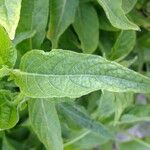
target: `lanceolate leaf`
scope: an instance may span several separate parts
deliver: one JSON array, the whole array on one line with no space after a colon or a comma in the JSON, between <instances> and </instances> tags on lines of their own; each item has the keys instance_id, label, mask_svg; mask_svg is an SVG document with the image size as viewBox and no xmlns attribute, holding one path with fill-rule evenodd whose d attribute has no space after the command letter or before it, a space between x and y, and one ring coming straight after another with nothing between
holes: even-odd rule
<instances>
[{"instance_id":1,"label":"lanceolate leaf","mask_svg":"<svg viewBox=\"0 0 150 150\"><path fill-rule=\"evenodd\" d=\"M13 67L16 61L17 55L16 50L13 45L8 35L2 26L0 26L0 70L4 64L5 65L6 65L11 68Z\"/></svg>"},{"instance_id":2,"label":"lanceolate leaf","mask_svg":"<svg viewBox=\"0 0 150 150\"><path fill-rule=\"evenodd\" d=\"M82 126L80 127L84 127L96 133L105 138L109 139L113 138L113 134L109 132L109 130L100 123L97 122L91 119L89 116L85 114L74 106L66 103L62 104L57 105L60 107L58 107L60 111L61 114L62 112L65 116L65 117L69 118L70 117L76 124Z\"/></svg>"},{"instance_id":3,"label":"lanceolate leaf","mask_svg":"<svg viewBox=\"0 0 150 150\"><path fill-rule=\"evenodd\" d=\"M10 38L13 39L14 39L15 33L18 23L20 17L21 1L22 0L1 0L0 3L0 23L6 30L9 35Z\"/></svg>"},{"instance_id":4,"label":"lanceolate leaf","mask_svg":"<svg viewBox=\"0 0 150 150\"><path fill-rule=\"evenodd\" d=\"M83 51L83 52L87 53L91 53L96 50L96 49L98 45L99 37L99 22L98 17L96 11L93 6L89 3L82 3L77 10L77 11L74 24L73 25L75 30L78 35L81 42L81 47Z\"/></svg>"},{"instance_id":5,"label":"lanceolate leaf","mask_svg":"<svg viewBox=\"0 0 150 150\"><path fill-rule=\"evenodd\" d=\"M17 112L17 107L15 106L11 106L10 103L12 95L9 91L4 90L0 90L0 130L3 130L11 128L15 126L19 119L18 110Z\"/></svg>"},{"instance_id":6,"label":"lanceolate leaf","mask_svg":"<svg viewBox=\"0 0 150 150\"><path fill-rule=\"evenodd\" d=\"M30 100L29 105L29 114L31 125L33 129L41 141L45 146L48 150L63 150L63 144L61 136L61 130L57 113L55 108L55 104L48 101L49 100L41 99L32 99L34 100Z\"/></svg>"},{"instance_id":7,"label":"lanceolate leaf","mask_svg":"<svg viewBox=\"0 0 150 150\"><path fill-rule=\"evenodd\" d=\"M25 47L29 48L28 49L28 50L34 48L40 48L41 45L44 39L46 32L46 28L48 19L49 9L49 0L22 0L21 18L19 22L19 24L17 30L17 35L23 32L35 31L37 33L25 43Z\"/></svg>"},{"instance_id":8,"label":"lanceolate leaf","mask_svg":"<svg viewBox=\"0 0 150 150\"><path fill-rule=\"evenodd\" d=\"M113 0L113 2L110 0L97 0L99 3L103 8L109 20L114 27L125 30L139 30L139 27L130 21L128 19L125 15L125 14L122 8L122 0Z\"/></svg>"},{"instance_id":9,"label":"lanceolate leaf","mask_svg":"<svg viewBox=\"0 0 150 150\"><path fill-rule=\"evenodd\" d=\"M133 91L134 92L150 92L150 80L149 78L137 73L122 66L114 62L107 61L107 60L99 56L87 54L82 54L69 51L61 50L54 50L48 53L40 50L34 50L27 53L22 59L20 67L20 70L16 70L12 71L12 75L16 82L16 83L20 88L23 93L28 96L35 98L63 97L71 97L73 98L81 96L100 89L105 90L117 92Z\"/></svg>"},{"instance_id":10,"label":"lanceolate leaf","mask_svg":"<svg viewBox=\"0 0 150 150\"><path fill-rule=\"evenodd\" d=\"M53 47L57 49L58 43L59 38L61 35L74 20L76 9L78 5L78 0L50 0L50 19L49 28L48 37L52 42Z\"/></svg>"},{"instance_id":11,"label":"lanceolate leaf","mask_svg":"<svg viewBox=\"0 0 150 150\"><path fill-rule=\"evenodd\" d=\"M121 31L113 47L112 48L112 49L109 55L111 57L109 57L111 60L122 59L128 55L133 49L135 45L136 39L136 32L134 31L129 30L131 31Z\"/></svg>"}]
</instances>

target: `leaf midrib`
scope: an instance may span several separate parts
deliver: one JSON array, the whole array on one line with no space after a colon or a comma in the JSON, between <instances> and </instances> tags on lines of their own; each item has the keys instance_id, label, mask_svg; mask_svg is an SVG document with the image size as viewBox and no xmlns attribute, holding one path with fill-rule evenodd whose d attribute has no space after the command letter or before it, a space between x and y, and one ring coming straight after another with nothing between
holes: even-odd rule
<instances>
[{"instance_id":1,"label":"leaf midrib","mask_svg":"<svg viewBox=\"0 0 150 150\"><path fill-rule=\"evenodd\" d=\"M31 76L36 77L34 76L43 77L66 77L64 76L69 77L77 77L75 78L84 77L90 77L88 78L92 77L90 78L94 77L92 78L96 77L109 78L113 79L112 78L114 79L123 80L126 82L130 82L134 84L134 83L137 84L144 85L142 86L148 85L150 88L149 84L150 86L149 82L150 84L150 79L148 77L140 75L141 74L137 74L139 75L146 80L147 80L147 84L146 81L142 82L135 81L128 79L117 77L112 76L108 75L100 75L84 74L67 74L69 75L65 74L44 74L40 73L42 74L37 73L33 73L25 72L19 70L15 70L11 72L13 73L11 74L14 74L16 76L20 75L23 76L21 75L27 76Z\"/></svg>"}]
</instances>

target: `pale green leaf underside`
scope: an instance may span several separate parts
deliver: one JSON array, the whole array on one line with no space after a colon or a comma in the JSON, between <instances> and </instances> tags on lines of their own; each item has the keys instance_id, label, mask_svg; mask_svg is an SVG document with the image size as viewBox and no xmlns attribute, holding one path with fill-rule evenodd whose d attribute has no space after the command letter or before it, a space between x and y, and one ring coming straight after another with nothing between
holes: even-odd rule
<instances>
[{"instance_id":1,"label":"pale green leaf underside","mask_svg":"<svg viewBox=\"0 0 150 150\"><path fill-rule=\"evenodd\" d=\"M110 0L97 0L99 3L103 8L109 20L114 27L124 30L139 30L139 27L135 24L128 20L128 19L125 15L125 13L122 8L122 0L113 0L113 2Z\"/></svg>"},{"instance_id":2,"label":"pale green leaf underside","mask_svg":"<svg viewBox=\"0 0 150 150\"><path fill-rule=\"evenodd\" d=\"M123 92L127 91L140 92L150 92L150 80L149 78L137 73L122 66L114 62L109 61L99 56L87 54L83 54L64 50L53 50L50 52L46 52L39 50L34 50L27 53L22 59L20 67L20 70L14 70L12 73L13 77L23 93L28 96L35 98L63 97L70 97L75 98L89 93L100 89L105 90L116 92Z\"/></svg>"},{"instance_id":3,"label":"pale green leaf underside","mask_svg":"<svg viewBox=\"0 0 150 150\"><path fill-rule=\"evenodd\" d=\"M50 19L49 28L48 37L52 42L53 47L56 48L58 44L58 40L61 35L74 20L76 9L78 5L78 0L50 0Z\"/></svg>"},{"instance_id":4,"label":"pale green leaf underside","mask_svg":"<svg viewBox=\"0 0 150 150\"><path fill-rule=\"evenodd\" d=\"M15 33L19 20L20 16L21 2L23 0L0 0L0 23L6 30L9 35L10 39L14 39L15 35Z\"/></svg>"},{"instance_id":5,"label":"pale green leaf underside","mask_svg":"<svg viewBox=\"0 0 150 150\"><path fill-rule=\"evenodd\" d=\"M2 26L0 26L0 70L4 64L5 65L6 65L11 68L13 67L16 61L17 55L16 49L14 47L8 35Z\"/></svg>"},{"instance_id":6,"label":"pale green leaf underside","mask_svg":"<svg viewBox=\"0 0 150 150\"><path fill-rule=\"evenodd\" d=\"M31 124L32 127L35 132L41 141L45 146L48 150L63 150L63 144L61 136L61 130L57 113L55 108L55 104L48 101L48 100L39 99L29 100L29 116Z\"/></svg>"},{"instance_id":7,"label":"pale green leaf underside","mask_svg":"<svg viewBox=\"0 0 150 150\"><path fill-rule=\"evenodd\" d=\"M11 101L11 93L8 91L4 90L0 90L0 130L3 130L11 128L15 126L19 119L18 110L17 112L17 107L15 106L10 106L8 102L10 99Z\"/></svg>"}]
</instances>

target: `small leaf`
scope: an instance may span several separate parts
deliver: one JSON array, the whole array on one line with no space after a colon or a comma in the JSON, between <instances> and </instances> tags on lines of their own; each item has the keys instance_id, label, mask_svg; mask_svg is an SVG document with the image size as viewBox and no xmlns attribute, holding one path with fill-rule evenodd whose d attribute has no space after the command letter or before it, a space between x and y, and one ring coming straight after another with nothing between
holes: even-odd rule
<instances>
[{"instance_id":1,"label":"small leaf","mask_svg":"<svg viewBox=\"0 0 150 150\"><path fill-rule=\"evenodd\" d=\"M114 45L111 50L110 54L109 55L109 59L113 60L120 59L118 60L125 58L133 49L135 45L136 39L136 32L134 31L121 31Z\"/></svg>"},{"instance_id":2,"label":"small leaf","mask_svg":"<svg viewBox=\"0 0 150 150\"><path fill-rule=\"evenodd\" d=\"M86 53L91 53L95 51L98 45L99 37L99 24L98 17L96 11L93 6L89 3L81 3L78 8L77 11L75 19L75 22L73 24L75 30L78 36L80 41L81 41L81 49Z\"/></svg>"},{"instance_id":3,"label":"small leaf","mask_svg":"<svg viewBox=\"0 0 150 150\"><path fill-rule=\"evenodd\" d=\"M111 139L113 136L112 132L111 134L110 132L105 126L100 123L93 120L87 115L85 114L74 106L66 103L62 104L57 105L60 107L58 107L64 114L67 118L71 117L71 119L73 119L76 124L81 125L79 126L84 127L98 134L104 138Z\"/></svg>"},{"instance_id":4,"label":"small leaf","mask_svg":"<svg viewBox=\"0 0 150 150\"><path fill-rule=\"evenodd\" d=\"M14 127L17 123L19 119L18 110L17 112L17 107L15 106L10 105L10 101L12 100L12 94L8 91L4 90L0 90L0 130L3 130L8 129Z\"/></svg>"},{"instance_id":5,"label":"small leaf","mask_svg":"<svg viewBox=\"0 0 150 150\"><path fill-rule=\"evenodd\" d=\"M99 3L103 8L106 14L106 15L113 26L120 29L125 30L139 30L139 27L135 24L128 20L128 18L126 17L124 12L122 8L122 0L113 0L113 2L110 0L97 0Z\"/></svg>"},{"instance_id":6,"label":"small leaf","mask_svg":"<svg viewBox=\"0 0 150 150\"><path fill-rule=\"evenodd\" d=\"M58 116L55 107L55 105L47 100L43 99L31 99L29 102L29 116L31 124L31 125L33 129L41 141L45 146L48 150L63 150L63 144L61 136L61 129Z\"/></svg>"},{"instance_id":7,"label":"small leaf","mask_svg":"<svg viewBox=\"0 0 150 150\"><path fill-rule=\"evenodd\" d=\"M14 47L11 41L8 36L8 35L4 29L4 28L0 26L0 67L1 69L3 65L5 65L11 68L13 67L16 61L17 55L16 49Z\"/></svg>"},{"instance_id":8,"label":"small leaf","mask_svg":"<svg viewBox=\"0 0 150 150\"><path fill-rule=\"evenodd\" d=\"M50 21L49 26L48 37L52 42L52 44L53 48L57 48L58 44L58 41L63 32L64 32L71 23L73 23L75 15L76 10L79 2L77 1L79 0L50 0Z\"/></svg>"},{"instance_id":9,"label":"small leaf","mask_svg":"<svg viewBox=\"0 0 150 150\"><path fill-rule=\"evenodd\" d=\"M6 30L9 35L9 36L11 40L14 39L15 36L15 32L19 21L20 16L21 2L23 0L1 0L0 3L0 25L2 25Z\"/></svg>"},{"instance_id":10,"label":"small leaf","mask_svg":"<svg viewBox=\"0 0 150 150\"><path fill-rule=\"evenodd\" d=\"M46 53L40 50L33 50L24 55L21 62L20 70L12 70L12 78L14 78L22 93L33 98L37 98L68 97L74 98L82 96L94 91L101 89L116 92L123 92L127 91L138 92L146 92L146 93L150 92L150 80L149 78L137 73L122 66L114 62L109 61L99 56L94 55L77 53L69 51L61 50L54 50L50 52Z\"/></svg>"}]
</instances>

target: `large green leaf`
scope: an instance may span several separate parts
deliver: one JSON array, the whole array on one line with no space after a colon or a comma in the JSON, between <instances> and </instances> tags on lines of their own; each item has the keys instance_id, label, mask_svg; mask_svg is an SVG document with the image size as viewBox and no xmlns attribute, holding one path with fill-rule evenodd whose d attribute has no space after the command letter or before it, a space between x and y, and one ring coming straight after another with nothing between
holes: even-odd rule
<instances>
[{"instance_id":1,"label":"large green leaf","mask_svg":"<svg viewBox=\"0 0 150 150\"><path fill-rule=\"evenodd\" d=\"M34 50L27 53L22 59L20 67L20 70L16 70L12 71L12 75L16 82L16 83L20 88L23 93L28 96L35 98L63 97L71 97L73 98L81 96L100 89L117 92L133 91L134 92L150 92L150 80L149 78L137 73L122 66L114 62L107 61L107 60L99 56L87 54L82 54L69 51L61 50L54 50L50 52L46 52L39 50Z\"/></svg>"},{"instance_id":2,"label":"large green leaf","mask_svg":"<svg viewBox=\"0 0 150 150\"><path fill-rule=\"evenodd\" d=\"M50 0L50 19L49 28L48 37L52 42L52 44L53 48L57 48L58 44L58 42L59 38L62 34L67 28L71 23L73 23L77 6L78 6L78 0Z\"/></svg>"},{"instance_id":3,"label":"large green leaf","mask_svg":"<svg viewBox=\"0 0 150 150\"><path fill-rule=\"evenodd\" d=\"M20 16L21 2L23 0L0 0L0 23L6 30L9 35L10 38L13 39L14 39L15 33L19 20Z\"/></svg>"},{"instance_id":4,"label":"large green leaf","mask_svg":"<svg viewBox=\"0 0 150 150\"><path fill-rule=\"evenodd\" d=\"M103 125L100 123L93 120L87 115L80 110L80 109L75 106L65 103L63 104L59 104L58 107L59 105L58 109L62 115L63 113L64 115L68 120L69 118L71 123L71 120L76 124L80 126L88 129L100 135L101 137L109 139L113 138L113 134Z\"/></svg>"},{"instance_id":5,"label":"large green leaf","mask_svg":"<svg viewBox=\"0 0 150 150\"><path fill-rule=\"evenodd\" d=\"M81 42L81 47L83 51L83 52L87 53L91 53L96 50L97 46L98 46L99 36L99 22L98 17L96 11L93 6L89 3L81 3L78 9L76 14L75 21L73 24L75 30Z\"/></svg>"},{"instance_id":6,"label":"large green leaf","mask_svg":"<svg viewBox=\"0 0 150 150\"><path fill-rule=\"evenodd\" d=\"M39 48L41 45L45 37L47 24L48 20L49 8L49 0L22 0L22 3L21 16L17 30L17 34L19 34L23 32L35 31L37 33L31 39L26 42L25 43L25 47L27 47L29 49L35 48Z\"/></svg>"},{"instance_id":7,"label":"large green leaf","mask_svg":"<svg viewBox=\"0 0 150 150\"><path fill-rule=\"evenodd\" d=\"M41 99L31 99L29 102L29 116L31 124L32 127L35 132L41 141L45 146L48 150L63 150L63 144L61 136L61 130L59 121L57 113L55 108L55 104L48 101L49 100Z\"/></svg>"},{"instance_id":8,"label":"large green leaf","mask_svg":"<svg viewBox=\"0 0 150 150\"><path fill-rule=\"evenodd\" d=\"M134 31L121 31L113 47L112 48L110 53L109 56L110 59L113 60L119 59L119 60L124 58L125 57L132 51L135 45L136 39L136 32Z\"/></svg>"},{"instance_id":9,"label":"large green leaf","mask_svg":"<svg viewBox=\"0 0 150 150\"><path fill-rule=\"evenodd\" d=\"M12 94L8 91L4 90L0 90L0 130L3 130L11 128L15 126L19 119L18 110L17 112L17 107L15 106L10 105L10 103L12 100Z\"/></svg>"},{"instance_id":10,"label":"large green leaf","mask_svg":"<svg viewBox=\"0 0 150 150\"><path fill-rule=\"evenodd\" d=\"M3 65L6 65L11 68L12 67L13 67L16 61L17 55L16 50L13 45L10 39L9 38L8 34L6 32L3 27L0 26L0 67L1 69Z\"/></svg>"},{"instance_id":11,"label":"large green leaf","mask_svg":"<svg viewBox=\"0 0 150 150\"><path fill-rule=\"evenodd\" d=\"M130 21L128 19L125 15L125 13L122 8L122 0L113 0L113 2L110 0L97 0L99 3L103 8L109 20L114 27L125 30L139 30L139 27Z\"/></svg>"}]
</instances>

